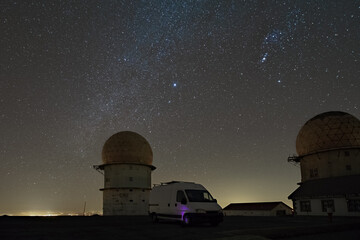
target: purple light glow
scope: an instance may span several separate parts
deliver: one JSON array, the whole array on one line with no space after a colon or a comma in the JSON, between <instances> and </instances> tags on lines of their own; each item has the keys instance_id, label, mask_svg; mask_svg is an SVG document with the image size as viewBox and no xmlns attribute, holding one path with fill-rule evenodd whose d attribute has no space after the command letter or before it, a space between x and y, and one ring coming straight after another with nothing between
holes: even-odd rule
<instances>
[{"instance_id":1,"label":"purple light glow","mask_svg":"<svg viewBox=\"0 0 360 240\"><path fill-rule=\"evenodd\" d=\"M183 205L180 207L181 218L183 219L184 214L189 210L189 208Z\"/></svg>"}]
</instances>

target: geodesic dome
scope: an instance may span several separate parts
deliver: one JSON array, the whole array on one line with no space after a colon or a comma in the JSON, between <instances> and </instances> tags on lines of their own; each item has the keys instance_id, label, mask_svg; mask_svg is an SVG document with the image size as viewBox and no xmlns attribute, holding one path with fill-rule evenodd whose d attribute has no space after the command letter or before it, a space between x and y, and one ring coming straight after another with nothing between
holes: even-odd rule
<instances>
[{"instance_id":1,"label":"geodesic dome","mask_svg":"<svg viewBox=\"0 0 360 240\"><path fill-rule=\"evenodd\" d=\"M326 150L357 147L360 147L360 120L348 113L336 111L332 111L330 112L326 112L318 115L306 122L299 132L296 141L296 149L299 156L301 156Z\"/></svg>"},{"instance_id":2,"label":"geodesic dome","mask_svg":"<svg viewBox=\"0 0 360 240\"><path fill-rule=\"evenodd\" d=\"M153 160L153 153L150 145L144 137L134 132L128 131L119 132L111 136L105 143L103 147L102 154L102 160L104 164L121 163L135 163L140 164L151 165Z\"/></svg>"}]
</instances>

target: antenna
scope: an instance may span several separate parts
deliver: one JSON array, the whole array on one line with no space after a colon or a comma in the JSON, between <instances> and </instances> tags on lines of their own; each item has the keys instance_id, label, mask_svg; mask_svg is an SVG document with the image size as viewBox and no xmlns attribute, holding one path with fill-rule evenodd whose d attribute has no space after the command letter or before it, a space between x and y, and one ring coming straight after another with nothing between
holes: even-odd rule
<instances>
[{"instance_id":1,"label":"antenna","mask_svg":"<svg viewBox=\"0 0 360 240\"><path fill-rule=\"evenodd\" d=\"M287 160L288 162L297 167L299 167L300 162L302 158L302 157L295 155L291 155L293 156L289 156Z\"/></svg>"},{"instance_id":2,"label":"antenna","mask_svg":"<svg viewBox=\"0 0 360 240\"><path fill-rule=\"evenodd\" d=\"M101 174L103 175L105 174L101 171L104 169L102 165L93 165L93 168Z\"/></svg>"}]
</instances>

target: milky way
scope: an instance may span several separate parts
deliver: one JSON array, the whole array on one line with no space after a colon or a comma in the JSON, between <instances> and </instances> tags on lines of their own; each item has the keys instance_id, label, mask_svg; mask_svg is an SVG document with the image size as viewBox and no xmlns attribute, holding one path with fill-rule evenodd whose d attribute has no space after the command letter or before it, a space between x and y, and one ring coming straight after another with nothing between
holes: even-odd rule
<instances>
[{"instance_id":1,"label":"milky way","mask_svg":"<svg viewBox=\"0 0 360 240\"><path fill-rule=\"evenodd\" d=\"M150 143L154 152L154 164L157 168L153 173L153 183L172 180L182 180L200 182L207 186L223 207L230 202L263 201L285 201L300 180L300 169L286 162L287 157L295 152L295 139L300 127L314 115L331 110L345 111L359 118L360 34L360 1L109 1L4 1L0 2L0 118L1 122L0 157L2 164L0 171L0 213L17 214L37 211L68 212L81 211L82 203L87 200L89 211L102 211L101 196L102 176L92 169L92 165L101 163L101 148L107 138L118 131L131 130L143 135Z\"/></svg>"}]
</instances>

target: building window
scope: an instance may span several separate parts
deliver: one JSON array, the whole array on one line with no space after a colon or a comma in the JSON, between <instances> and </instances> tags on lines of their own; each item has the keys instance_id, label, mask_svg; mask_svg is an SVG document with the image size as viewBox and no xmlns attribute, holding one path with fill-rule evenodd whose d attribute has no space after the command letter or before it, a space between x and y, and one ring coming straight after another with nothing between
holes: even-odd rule
<instances>
[{"instance_id":1,"label":"building window","mask_svg":"<svg viewBox=\"0 0 360 240\"><path fill-rule=\"evenodd\" d=\"M311 212L311 205L310 201L300 201L300 211L303 212Z\"/></svg>"},{"instance_id":2,"label":"building window","mask_svg":"<svg viewBox=\"0 0 360 240\"><path fill-rule=\"evenodd\" d=\"M310 177L313 178L318 177L318 169L316 168L314 169L310 169Z\"/></svg>"},{"instance_id":3,"label":"building window","mask_svg":"<svg viewBox=\"0 0 360 240\"><path fill-rule=\"evenodd\" d=\"M132 182L133 181L133 177L129 177L129 181Z\"/></svg>"},{"instance_id":4,"label":"building window","mask_svg":"<svg viewBox=\"0 0 360 240\"><path fill-rule=\"evenodd\" d=\"M347 201L348 209L349 212L360 212L360 199L352 199Z\"/></svg>"},{"instance_id":5,"label":"building window","mask_svg":"<svg viewBox=\"0 0 360 240\"><path fill-rule=\"evenodd\" d=\"M345 151L345 156L350 156L350 152L349 151Z\"/></svg>"},{"instance_id":6,"label":"building window","mask_svg":"<svg viewBox=\"0 0 360 240\"><path fill-rule=\"evenodd\" d=\"M346 170L351 171L351 165L346 165Z\"/></svg>"},{"instance_id":7,"label":"building window","mask_svg":"<svg viewBox=\"0 0 360 240\"><path fill-rule=\"evenodd\" d=\"M321 201L322 205L322 212L328 212L328 208L332 210L332 212L335 212L334 201L335 200L323 200Z\"/></svg>"}]
</instances>

